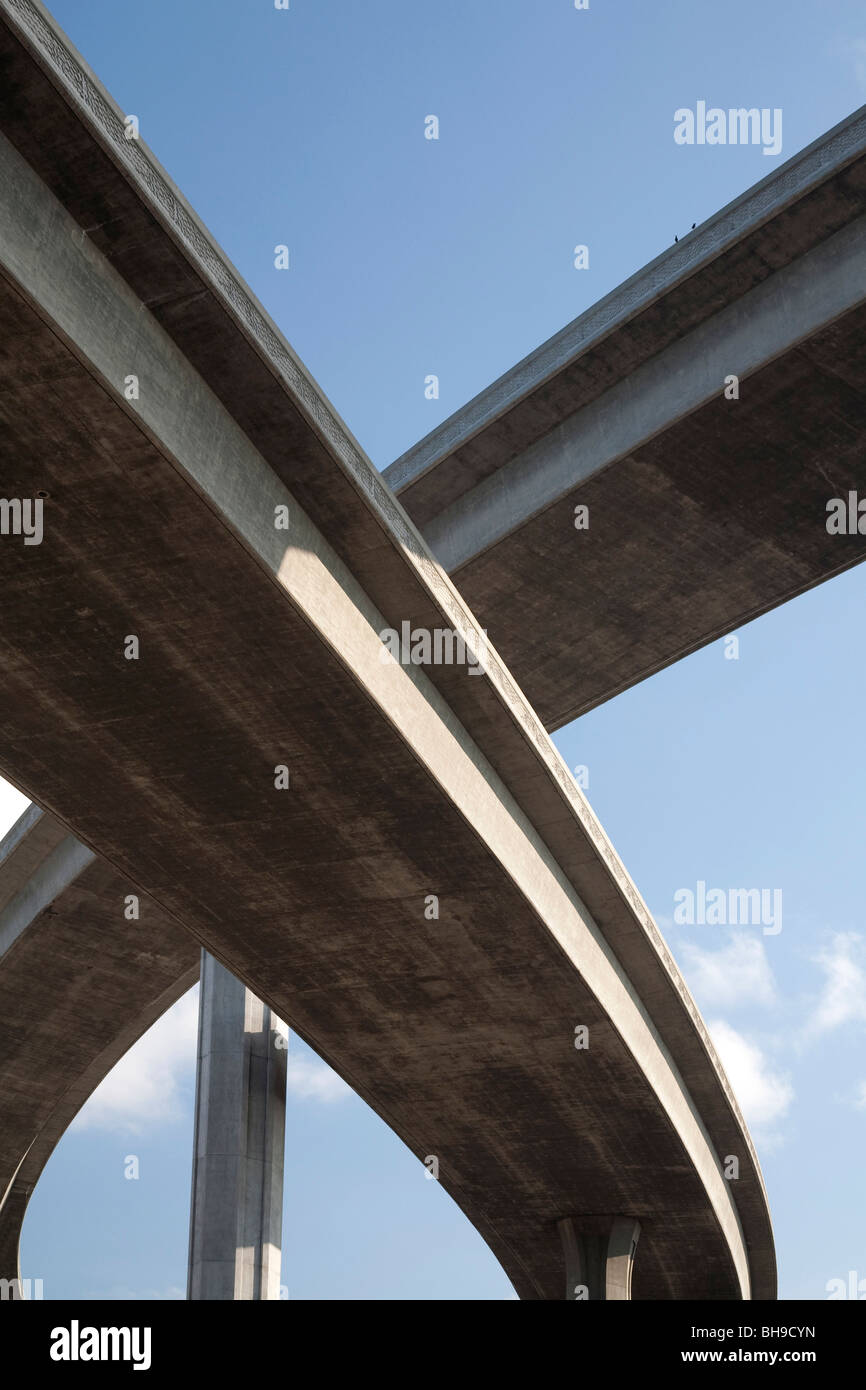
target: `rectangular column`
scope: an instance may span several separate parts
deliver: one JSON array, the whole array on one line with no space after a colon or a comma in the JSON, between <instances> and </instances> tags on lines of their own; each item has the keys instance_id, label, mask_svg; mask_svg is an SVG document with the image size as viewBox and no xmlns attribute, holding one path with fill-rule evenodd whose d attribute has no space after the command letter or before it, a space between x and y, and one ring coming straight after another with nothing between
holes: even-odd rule
<instances>
[{"instance_id":1,"label":"rectangular column","mask_svg":"<svg viewBox=\"0 0 866 1390\"><path fill-rule=\"evenodd\" d=\"M190 1226L188 1298L192 1300L256 1300L279 1299L288 1029L260 1000L206 951L202 951L195 1131Z\"/></svg>"}]
</instances>

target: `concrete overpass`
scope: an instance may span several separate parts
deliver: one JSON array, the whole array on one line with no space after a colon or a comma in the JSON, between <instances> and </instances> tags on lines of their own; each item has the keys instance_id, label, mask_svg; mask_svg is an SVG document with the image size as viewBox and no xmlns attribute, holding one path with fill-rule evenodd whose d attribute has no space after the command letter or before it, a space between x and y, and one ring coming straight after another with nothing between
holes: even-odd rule
<instances>
[{"instance_id":1,"label":"concrete overpass","mask_svg":"<svg viewBox=\"0 0 866 1390\"><path fill-rule=\"evenodd\" d=\"M191 937L147 899L140 896L138 918L127 916L127 897L135 891L104 861L97 858L52 818L31 805L0 844L0 1114L0 1279L17 1278L20 1230L29 1199L46 1162L76 1113L124 1053L199 977L199 953Z\"/></svg>"},{"instance_id":2,"label":"concrete overpass","mask_svg":"<svg viewBox=\"0 0 866 1390\"><path fill-rule=\"evenodd\" d=\"M628 1217L642 1225L636 1297L773 1297L772 1237L758 1166L735 1102L689 995L635 888L497 652L488 651L482 676L453 665L417 669L382 659L382 628L451 630L477 642L477 623L347 431L141 143L125 140L121 114L36 5L0 0L2 179L12 194L2 213L0 412L9 497L46 494L43 545L0 548L0 579L13 620L2 633L4 771L258 993L362 1094L419 1156L440 1156L440 1179L487 1240L524 1298L562 1296L561 1224L590 1233L600 1218ZM741 1161L737 1184L723 1180L720 1161L730 1153ZM589 1026L590 1049L573 1048L575 1026ZM273 525L281 508L292 520L287 534ZM291 787L275 786L274 769L286 767ZM434 894L440 916L424 916Z\"/></svg>"},{"instance_id":3,"label":"concrete overpass","mask_svg":"<svg viewBox=\"0 0 866 1390\"><path fill-rule=\"evenodd\" d=\"M863 536L827 534L827 501L866 493L866 309L866 106L773 172L564 328L391 465L384 475L492 638L549 730L558 727L672 662L863 559ZM724 382L732 375L739 380L739 399L726 399ZM589 529L575 529L577 506L588 507Z\"/></svg>"},{"instance_id":4,"label":"concrete overpass","mask_svg":"<svg viewBox=\"0 0 866 1390\"><path fill-rule=\"evenodd\" d=\"M199 952L190 935L33 804L0 843L0 1279L18 1279L21 1229L29 1200L46 1163L77 1112L135 1041L199 979ZM278 1298L285 1093L286 1051L272 1048L270 1034L286 1030L209 956L203 968L199 1052L205 1075L200 1077L191 1213L190 1298ZM231 1259L213 1258L230 1250Z\"/></svg>"}]
</instances>

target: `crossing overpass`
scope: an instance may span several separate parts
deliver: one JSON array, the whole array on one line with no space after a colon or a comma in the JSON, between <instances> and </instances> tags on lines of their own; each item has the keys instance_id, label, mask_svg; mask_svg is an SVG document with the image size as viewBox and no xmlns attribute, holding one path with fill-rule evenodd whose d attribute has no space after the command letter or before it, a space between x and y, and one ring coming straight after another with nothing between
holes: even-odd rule
<instances>
[{"instance_id":1,"label":"crossing overpass","mask_svg":"<svg viewBox=\"0 0 866 1390\"><path fill-rule=\"evenodd\" d=\"M558 727L697 648L862 560L863 535L827 533L827 501L866 495L866 360L866 106L804 149L569 324L386 469L385 477L494 640L549 730Z\"/></svg>"}]
</instances>

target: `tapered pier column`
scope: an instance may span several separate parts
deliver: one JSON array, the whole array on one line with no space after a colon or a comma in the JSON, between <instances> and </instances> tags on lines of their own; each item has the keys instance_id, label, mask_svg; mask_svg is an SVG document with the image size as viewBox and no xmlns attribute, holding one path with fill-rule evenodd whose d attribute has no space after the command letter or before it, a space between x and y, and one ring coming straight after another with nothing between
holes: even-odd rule
<instances>
[{"instance_id":1,"label":"tapered pier column","mask_svg":"<svg viewBox=\"0 0 866 1390\"><path fill-rule=\"evenodd\" d=\"M202 951L196 1108L190 1226L188 1298L192 1300L258 1300L279 1299L288 1029L256 996L206 952Z\"/></svg>"},{"instance_id":2,"label":"tapered pier column","mask_svg":"<svg viewBox=\"0 0 866 1390\"><path fill-rule=\"evenodd\" d=\"M631 1294L632 1269L640 1231L640 1222L628 1217L581 1217L564 1218L558 1224L564 1250L566 1269L566 1301L597 1300L630 1300Z\"/></svg>"}]
</instances>

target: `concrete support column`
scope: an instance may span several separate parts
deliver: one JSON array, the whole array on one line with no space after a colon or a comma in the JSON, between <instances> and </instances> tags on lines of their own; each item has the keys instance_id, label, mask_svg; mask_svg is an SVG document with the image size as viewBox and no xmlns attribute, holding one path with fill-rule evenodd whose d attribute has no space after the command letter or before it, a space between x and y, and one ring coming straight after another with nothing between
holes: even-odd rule
<instances>
[{"instance_id":1,"label":"concrete support column","mask_svg":"<svg viewBox=\"0 0 866 1390\"><path fill-rule=\"evenodd\" d=\"M566 1301L601 1300L630 1300L633 1263L640 1232L640 1223L632 1218L618 1217L581 1217L565 1218L557 1223L566 1257Z\"/></svg>"},{"instance_id":2,"label":"concrete support column","mask_svg":"<svg viewBox=\"0 0 866 1390\"><path fill-rule=\"evenodd\" d=\"M257 997L203 949L201 967L197 1085L190 1228L188 1295L189 1300L258 1300L279 1299L288 1029Z\"/></svg>"}]
</instances>

